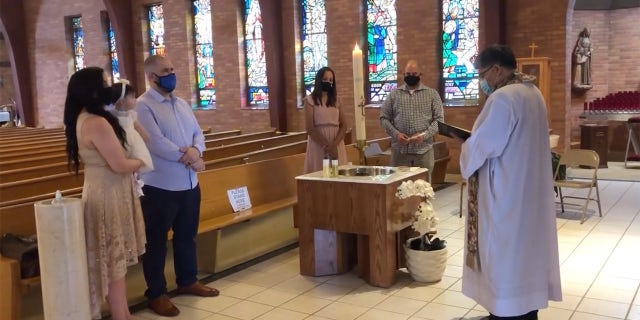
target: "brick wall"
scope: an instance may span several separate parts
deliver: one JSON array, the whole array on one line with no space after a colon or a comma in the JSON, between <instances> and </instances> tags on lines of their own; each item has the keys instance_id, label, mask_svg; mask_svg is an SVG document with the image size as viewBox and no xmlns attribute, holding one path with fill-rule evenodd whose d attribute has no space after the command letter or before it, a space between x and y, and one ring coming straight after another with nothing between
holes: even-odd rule
<instances>
[{"instance_id":1,"label":"brick wall","mask_svg":"<svg viewBox=\"0 0 640 320\"><path fill-rule=\"evenodd\" d=\"M580 31L585 27L589 29L592 46L592 89L581 94L573 93L571 97L571 106L568 111L570 116L567 120L571 125L571 140L580 141L580 124L584 122L578 118L583 109L584 103L620 91L627 91L640 90L640 65L637 61L637 53L640 49L640 29L634 26L640 17L640 8L632 8L607 11L574 11L571 27L568 38L573 50ZM626 137L626 128L621 124L611 122L609 133L609 145L611 153L610 160L622 160L626 146L626 140L615 137Z\"/></svg>"},{"instance_id":2,"label":"brick wall","mask_svg":"<svg viewBox=\"0 0 640 320\"><path fill-rule=\"evenodd\" d=\"M10 102L10 99L15 97L13 78L12 77L11 65L8 49L8 44L5 36L4 35L4 30L0 30L0 77L1 81L0 90L0 105L2 105ZM0 24L0 28L2 27Z\"/></svg>"},{"instance_id":3,"label":"brick wall","mask_svg":"<svg viewBox=\"0 0 640 320\"><path fill-rule=\"evenodd\" d=\"M34 100L38 114L36 118L40 125L48 127L61 127L68 79L74 70L71 42L69 42L65 28L65 17L82 15L85 38L85 65L107 67L109 62L105 48L104 36L99 12L105 10L102 1L97 0L77 1L72 3L62 0L49 0L47 1L29 1L24 3L25 11L32 14L26 14L26 24L27 34L34 35L28 39L31 65L31 70L21 70L21 72L31 72L35 83L33 87Z\"/></svg>"}]
</instances>

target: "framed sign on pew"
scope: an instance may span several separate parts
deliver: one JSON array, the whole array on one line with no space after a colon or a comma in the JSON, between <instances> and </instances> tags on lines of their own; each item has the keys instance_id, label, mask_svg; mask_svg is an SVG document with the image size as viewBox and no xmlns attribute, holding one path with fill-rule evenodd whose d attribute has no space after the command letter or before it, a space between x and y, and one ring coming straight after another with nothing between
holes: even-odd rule
<instances>
[{"instance_id":1,"label":"framed sign on pew","mask_svg":"<svg viewBox=\"0 0 640 320\"><path fill-rule=\"evenodd\" d=\"M227 190L227 194L234 213L237 213L241 211L246 210L252 207L250 198L248 190L246 186L236 188Z\"/></svg>"}]
</instances>

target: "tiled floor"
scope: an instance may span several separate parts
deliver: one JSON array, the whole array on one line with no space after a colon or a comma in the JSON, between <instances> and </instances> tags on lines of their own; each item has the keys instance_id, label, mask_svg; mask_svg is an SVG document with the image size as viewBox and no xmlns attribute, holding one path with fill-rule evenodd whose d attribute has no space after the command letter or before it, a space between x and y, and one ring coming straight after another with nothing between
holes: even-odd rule
<instances>
[{"instance_id":1,"label":"tiled floor","mask_svg":"<svg viewBox=\"0 0 640 320\"><path fill-rule=\"evenodd\" d=\"M438 192L435 203L440 221L437 234L447 240L450 255L444 278L439 283L427 284L413 282L406 272L398 271L398 283L387 289L369 286L352 273L334 276L313 278L299 275L298 249L292 250L216 281L210 284L221 290L221 296L214 298L202 298L179 296L172 299L181 309L180 316L172 319L214 319L218 320L245 319L304 319L315 320L326 319L347 320L351 319L370 320L431 319L438 320L461 319L479 319L488 314L481 307L461 293L462 256L464 220L458 218L459 187L453 186ZM566 320L640 319L640 298L638 292L640 281L640 182L600 181L603 217L598 217L596 204L590 206L588 220L581 226L577 207L568 207L567 213L559 213L557 221L564 301L551 303L549 308L540 311L539 319ZM136 319L161 319L147 309L134 314Z\"/></svg>"}]
</instances>

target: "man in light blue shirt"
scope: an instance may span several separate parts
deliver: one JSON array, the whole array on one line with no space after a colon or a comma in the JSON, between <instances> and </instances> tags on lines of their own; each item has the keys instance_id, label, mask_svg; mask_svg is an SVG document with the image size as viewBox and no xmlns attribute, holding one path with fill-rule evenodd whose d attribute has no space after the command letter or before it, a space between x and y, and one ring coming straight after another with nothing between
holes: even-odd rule
<instances>
[{"instance_id":1,"label":"man in light blue shirt","mask_svg":"<svg viewBox=\"0 0 640 320\"><path fill-rule=\"evenodd\" d=\"M147 242L146 251L142 258L144 275L148 287L145 294L149 301L150 309L163 316L177 316L179 311L168 298L164 269L167 250L167 232L173 229L173 239L174 263L178 293L202 296L218 296L218 290L204 286L197 281L196 238L199 220L200 192L196 173L204 169L204 163L201 156L205 149L204 136L189 104L172 94L176 84L176 78L171 61L167 58L160 56L151 56L145 60L144 69L150 88L138 98L136 109L139 122L149 134L150 138L147 144L156 170L141 175L145 183L141 203L145 221Z\"/></svg>"}]
</instances>

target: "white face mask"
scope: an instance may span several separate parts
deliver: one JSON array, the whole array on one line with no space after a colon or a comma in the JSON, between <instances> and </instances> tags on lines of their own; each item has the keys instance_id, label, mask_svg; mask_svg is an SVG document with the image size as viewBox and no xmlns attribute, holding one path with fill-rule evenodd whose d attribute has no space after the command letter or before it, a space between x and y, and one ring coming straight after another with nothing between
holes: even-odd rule
<instances>
[{"instance_id":1,"label":"white face mask","mask_svg":"<svg viewBox=\"0 0 640 320\"><path fill-rule=\"evenodd\" d=\"M491 87L486 79L482 79L479 85L480 85L480 89L488 96L495 90Z\"/></svg>"}]
</instances>

